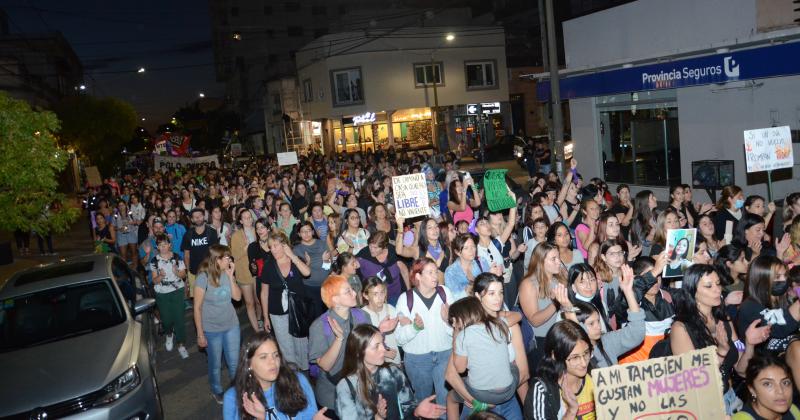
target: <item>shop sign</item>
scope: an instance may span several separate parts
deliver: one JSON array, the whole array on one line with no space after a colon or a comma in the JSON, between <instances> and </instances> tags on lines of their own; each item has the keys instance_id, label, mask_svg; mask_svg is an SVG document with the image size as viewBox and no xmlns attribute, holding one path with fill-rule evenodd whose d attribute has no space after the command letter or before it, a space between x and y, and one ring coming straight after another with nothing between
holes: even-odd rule
<instances>
[{"instance_id":1,"label":"shop sign","mask_svg":"<svg viewBox=\"0 0 800 420\"><path fill-rule=\"evenodd\" d=\"M317 121L312 121L311 123L312 131L312 135L315 136L320 136L321 134L321 122Z\"/></svg>"},{"instance_id":2,"label":"shop sign","mask_svg":"<svg viewBox=\"0 0 800 420\"><path fill-rule=\"evenodd\" d=\"M501 113L500 102L492 102L488 103L481 103L481 112L482 114L487 115L499 114Z\"/></svg>"},{"instance_id":3,"label":"shop sign","mask_svg":"<svg viewBox=\"0 0 800 420\"><path fill-rule=\"evenodd\" d=\"M362 115L358 115L353 117L353 124L355 125L372 123L376 121L376 114L373 112L367 112Z\"/></svg>"},{"instance_id":4,"label":"shop sign","mask_svg":"<svg viewBox=\"0 0 800 420\"><path fill-rule=\"evenodd\" d=\"M800 42L781 44L672 61L661 63L603 71L561 78L560 89L562 100L577 98L608 95L630 92L698 86L716 83L722 84L738 80L750 80L789 75L800 74L800 61L786 58L800 56ZM545 101L550 99L550 80L544 80L536 84L537 99Z\"/></svg>"},{"instance_id":5,"label":"shop sign","mask_svg":"<svg viewBox=\"0 0 800 420\"><path fill-rule=\"evenodd\" d=\"M782 126L768 128L749 130L744 131L746 167L747 173L763 171L769 171L784 168L790 168L794 165L793 158L793 154L790 126Z\"/></svg>"},{"instance_id":6,"label":"shop sign","mask_svg":"<svg viewBox=\"0 0 800 420\"><path fill-rule=\"evenodd\" d=\"M467 104L467 108L466 106L467 111L467 115L477 115L478 113L478 104Z\"/></svg>"}]
</instances>

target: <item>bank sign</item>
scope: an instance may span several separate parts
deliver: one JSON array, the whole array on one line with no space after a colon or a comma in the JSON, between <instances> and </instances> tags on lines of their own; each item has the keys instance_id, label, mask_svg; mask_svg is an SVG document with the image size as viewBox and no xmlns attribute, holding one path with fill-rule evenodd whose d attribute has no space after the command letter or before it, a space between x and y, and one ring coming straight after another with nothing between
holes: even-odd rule
<instances>
[{"instance_id":1,"label":"bank sign","mask_svg":"<svg viewBox=\"0 0 800 420\"><path fill-rule=\"evenodd\" d=\"M562 100L629 92L678 88L728 82L738 80L746 80L800 74L800 42L790 43L679 60L663 63L611 70L562 78L559 83ZM550 100L550 81L543 81L537 84L537 97L543 101Z\"/></svg>"}]
</instances>

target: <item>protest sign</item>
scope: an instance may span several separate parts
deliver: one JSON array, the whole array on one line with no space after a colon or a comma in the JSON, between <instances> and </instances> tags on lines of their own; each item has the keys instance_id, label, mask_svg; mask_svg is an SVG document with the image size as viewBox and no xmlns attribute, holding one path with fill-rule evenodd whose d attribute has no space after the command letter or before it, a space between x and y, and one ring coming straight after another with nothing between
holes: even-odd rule
<instances>
[{"instance_id":1,"label":"protest sign","mask_svg":"<svg viewBox=\"0 0 800 420\"><path fill-rule=\"evenodd\" d=\"M506 182L506 176L507 169L488 170L484 176L484 188L489 210L493 212L511 208L516 205L514 198L509 195L509 191Z\"/></svg>"},{"instance_id":2,"label":"protest sign","mask_svg":"<svg viewBox=\"0 0 800 420\"><path fill-rule=\"evenodd\" d=\"M180 170L184 170L197 169L202 167L211 168L215 168L219 167L219 164L217 155L210 155L206 156L192 157L186 157L154 156L154 167L157 171Z\"/></svg>"},{"instance_id":3,"label":"protest sign","mask_svg":"<svg viewBox=\"0 0 800 420\"><path fill-rule=\"evenodd\" d=\"M392 182L394 201L396 213L405 219L408 219L419 216L427 216L429 213L428 191L425 176L421 173L392 177Z\"/></svg>"},{"instance_id":4,"label":"protest sign","mask_svg":"<svg viewBox=\"0 0 800 420\"><path fill-rule=\"evenodd\" d=\"M298 160L297 153L294 151L290 152L277 153L278 166L282 166L293 165L298 164Z\"/></svg>"},{"instance_id":5,"label":"protest sign","mask_svg":"<svg viewBox=\"0 0 800 420\"><path fill-rule=\"evenodd\" d=\"M744 131L746 166L747 173L762 171L770 171L775 169L790 168L793 166L793 153L790 126L783 126L750 130Z\"/></svg>"},{"instance_id":6,"label":"protest sign","mask_svg":"<svg viewBox=\"0 0 800 420\"><path fill-rule=\"evenodd\" d=\"M683 276L683 272L692 264L696 241L696 229L671 229L667 230L666 246L667 256L667 264L664 268L662 277L676 277Z\"/></svg>"},{"instance_id":7,"label":"protest sign","mask_svg":"<svg viewBox=\"0 0 800 420\"><path fill-rule=\"evenodd\" d=\"M722 383L715 346L710 346L703 349L688 352L678 356L671 356L592 370L592 376L597 420L648 419L683 419L687 420L710 419L721 419L725 417L724 403L722 397Z\"/></svg>"}]
</instances>

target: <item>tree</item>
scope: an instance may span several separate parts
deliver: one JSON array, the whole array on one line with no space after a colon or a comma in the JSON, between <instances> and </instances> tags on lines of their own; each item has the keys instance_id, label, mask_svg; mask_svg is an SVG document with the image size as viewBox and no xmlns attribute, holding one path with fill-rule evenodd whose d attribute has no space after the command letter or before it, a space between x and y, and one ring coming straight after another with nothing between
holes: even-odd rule
<instances>
[{"instance_id":1,"label":"tree","mask_svg":"<svg viewBox=\"0 0 800 420\"><path fill-rule=\"evenodd\" d=\"M78 217L78 210L72 207L64 206L53 207L53 203L64 203L64 195L57 192L58 177L68 163L68 154L59 148L56 142L55 134L59 128L59 120L52 112L33 110L27 102L10 98L7 93L0 91L0 156L4 156L0 161L0 229L58 233L64 232Z\"/></svg>"},{"instance_id":2,"label":"tree","mask_svg":"<svg viewBox=\"0 0 800 420\"><path fill-rule=\"evenodd\" d=\"M110 174L115 165L119 164L122 160L121 149L135 134L138 119L134 108L127 102L114 98L100 98L82 95L68 96L55 107L55 111L62 123L60 137L64 143L71 145L83 155L88 156L92 163L97 166L102 174Z\"/></svg>"}]
</instances>

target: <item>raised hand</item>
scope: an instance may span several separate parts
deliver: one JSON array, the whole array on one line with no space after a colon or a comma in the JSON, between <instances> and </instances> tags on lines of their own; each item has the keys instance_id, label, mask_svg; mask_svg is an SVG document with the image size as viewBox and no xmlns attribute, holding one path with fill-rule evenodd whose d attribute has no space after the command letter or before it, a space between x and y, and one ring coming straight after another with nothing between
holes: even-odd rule
<instances>
[{"instance_id":1,"label":"raised hand","mask_svg":"<svg viewBox=\"0 0 800 420\"><path fill-rule=\"evenodd\" d=\"M328 317L328 322L331 329L331 331L336 339L342 340L344 335L343 330L336 320L335 321L332 317Z\"/></svg>"},{"instance_id":2,"label":"raised hand","mask_svg":"<svg viewBox=\"0 0 800 420\"><path fill-rule=\"evenodd\" d=\"M399 325L404 326L411 324L412 321L408 318L402 315L398 315L399 323Z\"/></svg>"},{"instance_id":3,"label":"raised hand","mask_svg":"<svg viewBox=\"0 0 800 420\"><path fill-rule=\"evenodd\" d=\"M251 416L258 419L265 418L266 416L266 410L264 406L258 398L253 394L242 393L242 408Z\"/></svg>"},{"instance_id":4,"label":"raised hand","mask_svg":"<svg viewBox=\"0 0 800 420\"><path fill-rule=\"evenodd\" d=\"M396 327L398 323L399 319L398 317L392 318L388 316L380 322L378 329L383 333L389 333L393 331Z\"/></svg>"},{"instance_id":5,"label":"raised hand","mask_svg":"<svg viewBox=\"0 0 800 420\"><path fill-rule=\"evenodd\" d=\"M748 327L745 333L746 343L748 344L757 345L762 343L768 340L770 336L771 330L771 326L768 324L759 328L757 325L761 320L760 318L753 321Z\"/></svg>"},{"instance_id":6,"label":"raised hand","mask_svg":"<svg viewBox=\"0 0 800 420\"><path fill-rule=\"evenodd\" d=\"M425 329L424 328L424 324L423 320L419 314L418 312L415 316L414 321L414 326L419 330Z\"/></svg>"},{"instance_id":7,"label":"raised hand","mask_svg":"<svg viewBox=\"0 0 800 420\"><path fill-rule=\"evenodd\" d=\"M776 249L778 258L782 258L785 253L791 245L791 239L789 233L785 233L782 237L780 241L776 241Z\"/></svg>"},{"instance_id":8,"label":"raised hand","mask_svg":"<svg viewBox=\"0 0 800 420\"><path fill-rule=\"evenodd\" d=\"M623 292L629 293L633 293L634 274L633 269L628 265L626 264L621 266L621 272L622 274L619 287L623 290Z\"/></svg>"}]
</instances>

